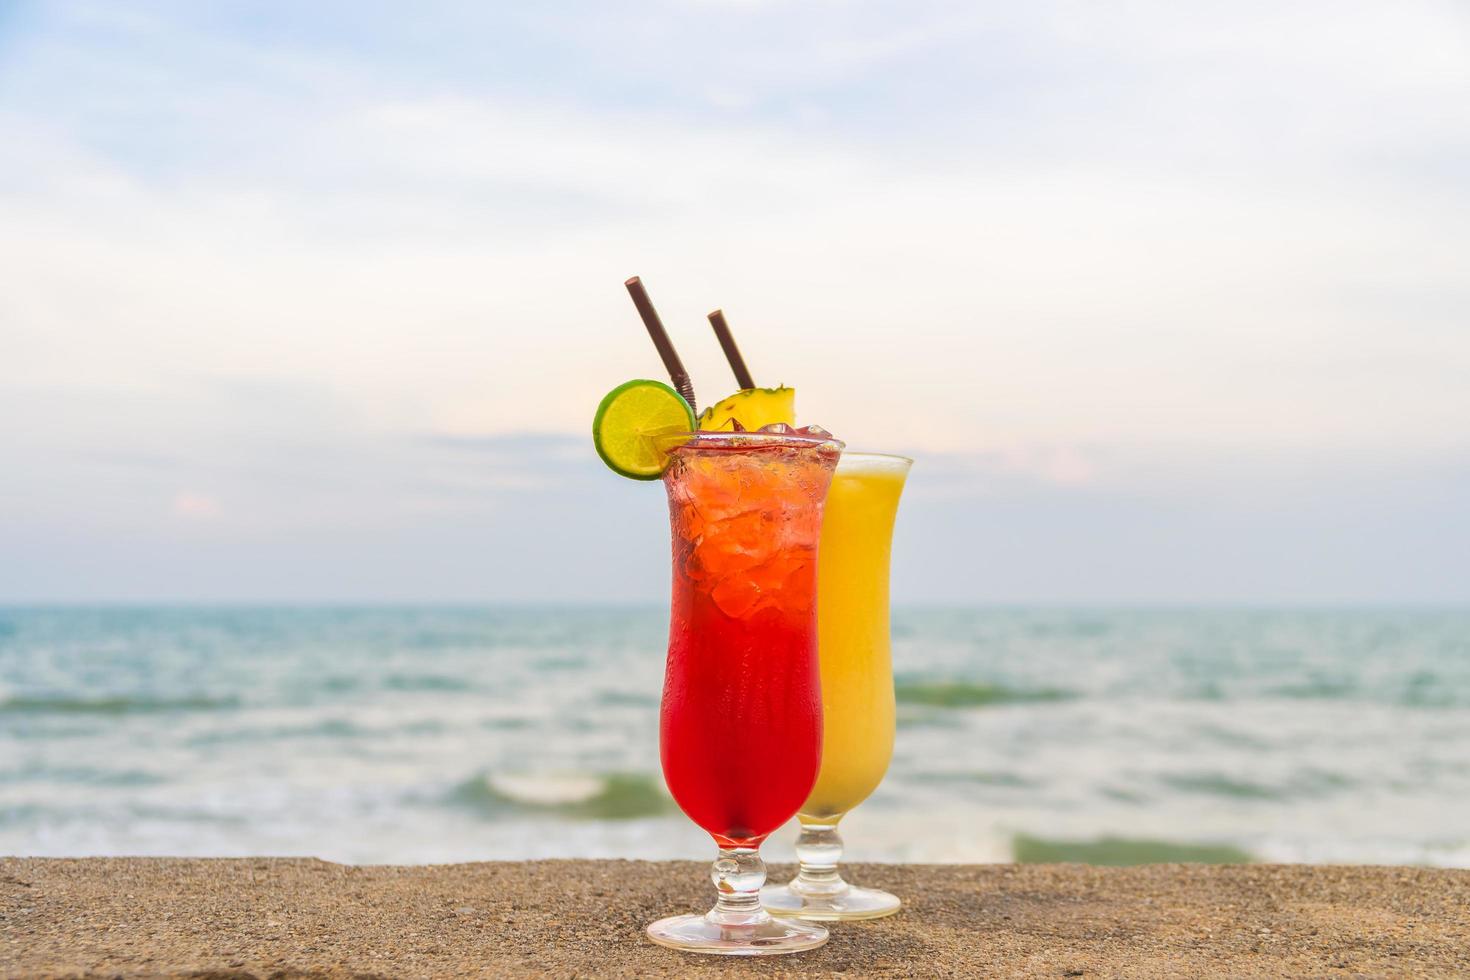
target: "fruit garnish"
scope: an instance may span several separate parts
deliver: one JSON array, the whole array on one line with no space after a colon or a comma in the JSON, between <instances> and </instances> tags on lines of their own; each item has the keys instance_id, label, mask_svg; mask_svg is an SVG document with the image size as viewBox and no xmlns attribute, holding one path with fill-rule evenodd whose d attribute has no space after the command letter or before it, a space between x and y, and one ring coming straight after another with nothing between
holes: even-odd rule
<instances>
[{"instance_id":1,"label":"fruit garnish","mask_svg":"<svg viewBox=\"0 0 1470 980\"><path fill-rule=\"evenodd\" d=\"M757 388L742 390L707 408L699 417L699 430L730 430L732 420L744 431L755 431L773 423L795 424L794 398L795 389L783 386L773 388Z\"/></svg>"},{"instance_id":2,"label":"fruit garnish","mask_svg":"<svg viewBox=\"0 0 1470 980\"><path fill-rule=\"evenodd\" d=\"M658 437L675 433L692 431L695 427L695 418L692 408L676 390L659 381L641 379L627 382L611 390L599 404L593 423L593 440L598 455L615 473L632 479L657 480L672 461L666 445L661 445Z\"/></svg>"}]
</instances>

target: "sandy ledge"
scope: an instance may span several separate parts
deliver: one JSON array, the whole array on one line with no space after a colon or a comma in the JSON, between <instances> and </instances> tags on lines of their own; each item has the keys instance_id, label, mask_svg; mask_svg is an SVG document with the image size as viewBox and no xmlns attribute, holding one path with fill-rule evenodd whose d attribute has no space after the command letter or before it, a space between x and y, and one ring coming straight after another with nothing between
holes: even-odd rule
<instances>
[{"instance_id":1,"label":"sandy ledge","mask_svg":"<svg viewBox=\"0 0 1470 980\"><path fill-rule=\"evenodd\" d=\"M351 867L307 859L0 859L0 977L189 976L235 980L308 977L836 975L1090 977L1218 976L1223 977L1470 976L1470 871L1359 867L1163 865L1120 869L1071 865L855 866L853 878L897 891L909 904L897 917L835 929L826 948L754 962L684 955L652 946L641 935L645 922L666 914L708 906L707 865L695 863L555 861L416 867Z\"/></svg>"}]
</instances>

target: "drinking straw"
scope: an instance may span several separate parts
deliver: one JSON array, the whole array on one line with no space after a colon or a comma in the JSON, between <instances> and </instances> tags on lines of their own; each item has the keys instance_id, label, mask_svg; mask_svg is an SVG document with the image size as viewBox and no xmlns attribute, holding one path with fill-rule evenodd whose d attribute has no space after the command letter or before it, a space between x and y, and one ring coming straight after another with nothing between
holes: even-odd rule
<instances>
[{"instance_id":1,"label":"drinking straw","mask_svg":"<svg viewBox=\"0 0 1470 980\"><path fill-rule=\"evenodd\" d=\"M725 355L741 389L746 390L755 388L755 384L736 344L722 310L718 309L707 315Z\"/></svg>"},{"instance_id":2,"label":"drinking straw","mask_svg":"<svg viewBox=\"0 0 1470 980\"><path fill-rule=\"evenodd\" d=\"M625 285L669 374L674 387L695 410L695 396L689 374L685 369L639 277L635 276L626 280Z\"/></svg>"}]
</instances>

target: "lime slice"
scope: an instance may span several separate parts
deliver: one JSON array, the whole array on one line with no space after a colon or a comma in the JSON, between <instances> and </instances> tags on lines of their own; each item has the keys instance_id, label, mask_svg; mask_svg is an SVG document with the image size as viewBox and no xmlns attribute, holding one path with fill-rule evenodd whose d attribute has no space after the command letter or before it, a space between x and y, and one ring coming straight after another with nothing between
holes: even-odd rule
<instances>
[{"instance_id":1,"label":"lime slice","mask_svg":"<svg viewBox=\"0 0 1470 980\"><path fill-rule=\"evenodd\" d=\"M607 465L622 476L642 480L656 480L669 465L670 457L666 449L658 446L656 436L677 432L689 432L695 430L695 416L689 404L670 386L654 380L633 380L620 385L605 396L598 407L593 424L593 438L596 451Z\"/></svg>"}]
</instances>

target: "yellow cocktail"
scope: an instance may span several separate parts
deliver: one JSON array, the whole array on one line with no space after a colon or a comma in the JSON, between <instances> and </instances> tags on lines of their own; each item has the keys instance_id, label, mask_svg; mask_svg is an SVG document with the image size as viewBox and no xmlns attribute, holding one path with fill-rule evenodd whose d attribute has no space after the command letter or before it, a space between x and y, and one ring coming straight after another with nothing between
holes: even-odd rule
<instances>
[{"instance_id":1,"label":"yellow cocktail","mask_svg":"<svg viewBox=\"0 0 1470 980\"><path fill-rule=\"evenodd\" d=\"M849 886L836 870L842 844L835 828L841 817L867 798L883 779L893 751L895 712L889 633L889 564L894 521L911 460L899 456L843 453L826 498L818 561L818 628L824 722L822 761L817 783L798 815L803 828L796 848L802 869L790 885L765 888L761 900L773 912L825 920L872 918L896 912L900 901L891 894Z\"/></svg>"}]
</instances>

